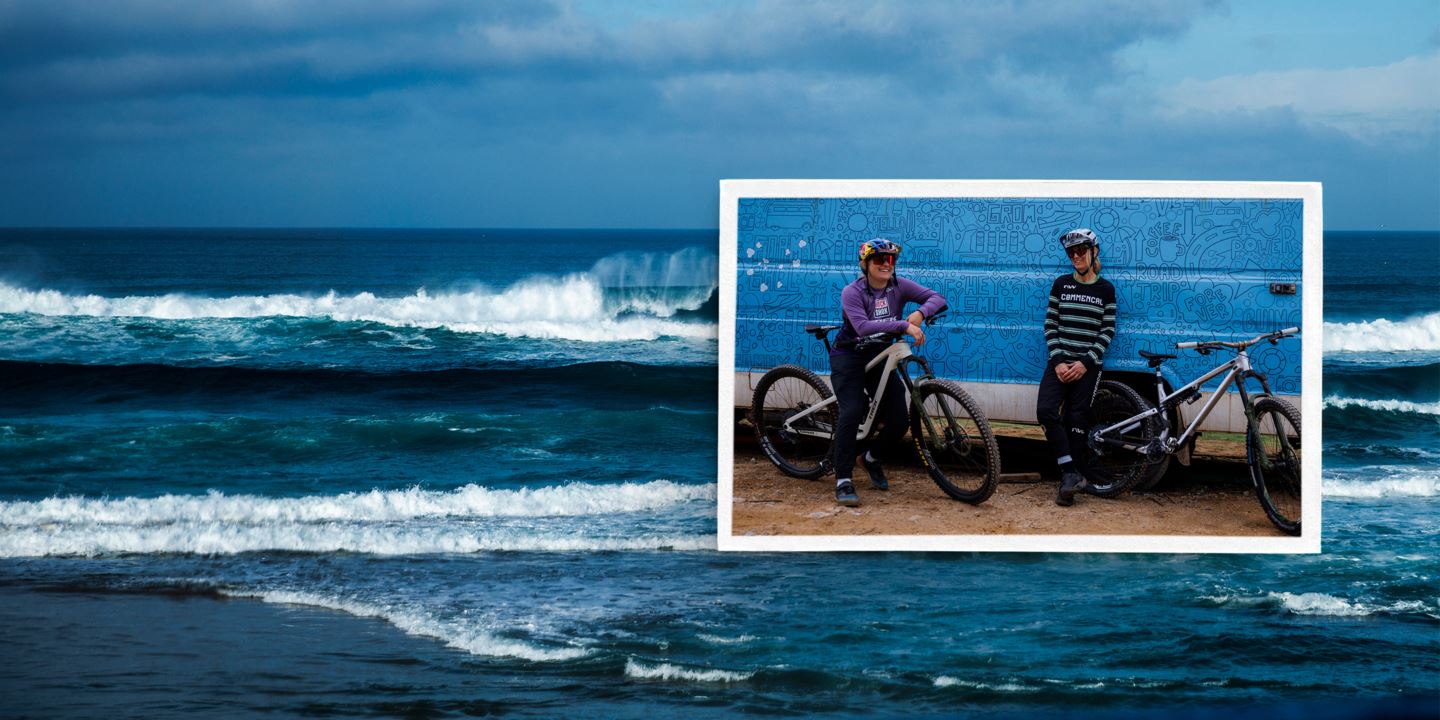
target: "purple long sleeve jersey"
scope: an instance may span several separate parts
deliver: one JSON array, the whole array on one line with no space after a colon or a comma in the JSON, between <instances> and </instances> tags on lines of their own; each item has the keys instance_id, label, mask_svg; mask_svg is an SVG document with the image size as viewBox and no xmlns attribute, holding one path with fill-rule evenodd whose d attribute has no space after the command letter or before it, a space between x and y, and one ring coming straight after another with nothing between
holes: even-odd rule
<instances>
[{"instance_id":1,"label":"purple long sleeve jersey","mask_svg":"<svg viewBox=\"0 0 1440 720\"><path fill-rule=\"evenodd\" d=\"M863 276L842 290L841 304L844 321L831 353L852 353L854 344L859 337L884 332L903 334L909 323L905 320L904 305L910 302L921 303L919 310L926 319L947 305L945 298L938 293L903 277L895 277L884 290L876 290L871 287Z\"/></svg>"}]
</instances>

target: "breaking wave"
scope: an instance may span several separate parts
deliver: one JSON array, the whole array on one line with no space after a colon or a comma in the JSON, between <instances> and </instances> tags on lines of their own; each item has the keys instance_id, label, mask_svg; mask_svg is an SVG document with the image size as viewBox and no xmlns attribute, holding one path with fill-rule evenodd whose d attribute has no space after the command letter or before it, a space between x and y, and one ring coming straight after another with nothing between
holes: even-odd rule
<instances>
[{"instance_id":1,"label":"breaking wave","mask_svg":"<svg viewBox=\"0 0 1440 720\"><path fill-rule=\"evenodd\" d=\"M936 688L955 687L962 687L967 689L1006 693L1029 693L1040 692L1043 688L1013 680L988 683L964 680L950 676L941 675L935 678L933 683Z\"/></svg>"},{"instance_id":2,"label":"breaking wave","mask_svg":"<svg viewBox=\"0 0 1440 720\"><path fill-rule=\"evenodd\" d=\"M1373 362L1352 363L1328 359L1324 369L1323 385L1328 398L1360 398L1387 400L1393 399L1425 402L1440 398L1440 362L1419 360L1412 355L1398 356L1388 353L1381 353L1383 362L1377 364ZM1345 361L1365 357L1371 353L1362 353L1343 356Z\"/></svg>"},{"instance_id":3,"label":"breaking wave","mask_svg":"<svg viewBox=\"0 0 1440 720\"><path fill-rule=\"evenodd\" d=\"M310 606L335 610L356 616L381 619L410 635L440 640L450 647L476 655L498 657L513 657L531 661L562 661L585 657L591 651L578 647L552 648L500 637L470 619L443 620L417 609L363 602L313 593L277 590L273 591L224 591L225 596L258 599L267 603Z\"/></svg>"},{"instance_id":4,"label":"breaking wave","mask_svg":"<svg viewBox=\"0 0 1440 720\"><path fill-rule=\"evenodd\" d=\"M1351 470L1325 472L1322 483L1322 494L1328 498L1356 498L1371 499L1409 497L1434 497L1440 494L1440 469L1434 466L1377 466Z\"/></svg>"},{"instance_id":5,"label":"breaking wave","mask_svg":"<svg viewBox=\"0 0 1440 720\"><path fill-rule=\"evenodd\" d=\"M0 528L43 526L57 523L103 525L164 525L187 522L243 524L272 523L382 522L459 517L557 517L647 511L695 501L714 500L715 488L710 485L688 485L659 480L644 483L598 484L571 484L538 488L492 489L471 484L451 491L427 491L419 488L290 498L274 498L213 492L203 495L168 495L152 498L101 499L78 497L60 497L28 502L0 502Z\"/></svg>"},{"instance_id":6,"label":"breaking wave","mask_svg":"<svg viewBox=\"0 0 1440 720\"><path fill-rule=\"evenodd\" d=\"M263 551L318 552L355 552L379 555L444 554L495 551L569 552L623 550L697 550L714 548L714 536L641 530L631 521L607 522L613 515L646 512L697 501L708 507L715 488L656 481L650 483L607 485L574 484L543 489L493 490L470 485L447 493L415 489L294 498L210 495L120 499L54 498L38 501L0 503L0 557L89 556L129 553L172 553L218 555Z\"/></svg>"},{"instance_id":7,"label":"breaking wave","mask_svg":"<svg viewBox=\"0 0 1440 720\"><path fill-rule=\"evenodd\" d=\"M1400 601L1384 604L1353 601L1323 593L1311 592L1306 593L1268 592L1263 594L1253 595L1233 594L1202 597L1202 599L1222 607L1231 606L1237 607L1278 609L1291 614L1305 616L1362 617L1390 615L1433 614L1435 609L1420 601Z\"/></svg>"},{"instance_id":8,"label":"breaking wave","mask_svg":"<svg viewBox=\"0 0 1440 720\"><path fill-rule=\"evenodd\" d=\"M628 658L625 669L625 675L636 679L657 680L673 680L715 683L728 683L744 681L753 676L754 672L739 672L714 669L703 669L689 668L669 663L662 663L655 665L644 665L632 658Z\"/></svg>"},{"instance_id":9,"label":"breaking wave","mask_svg":"<svg viewBox=\"0 0 1440 720\"><path fill-rule=\"evenodd\" d=\"M1329 352L1374 352L1435 351L1440 350L1440 311L1399 321L1393 321L1383 318L1374 320L1348 323L1324 323L1324 351Z\"/></svg>"},{"instance_id":10,"label":"breaking wave","mask_svg":"<svg viewBox=\"0 0 1440 720\"><path fill-rule=\"evenodd\" d=\"M1331 396L1324 398L1323 407L1328 408L1343 409L1353 407L1360 407L1376 411L1430 415L1440 415L1440 402L1417 402L1389 399L1380 400Z\"/></svg>"},{"instance_id":11,"label":"breaking wave","mask_svg":"<svg viewBox=\"0 0 1440 720\"><path fill-rule=\"evenodd\" d=\"M173 554L226 555L252 552L353 553L388 555L467 554L482 552L584 552L664 550L687 551L715 549L714 535L688 534L587 534L563 527L539 531L516 526L484 531L453 523L406 527L347 524L239 526L217 523L186 522L165 526L141 526L58 528L39 526L0 533L0 557L91 557L125 554Z\"/></svg>"},{"instance_id":12,"label":"breaking wave","mask_svg":"<svg viewBox=\"0 0 1440 720\"><path fill-rule=\"evenodd\" d=\"M716 291L716 257L691 249L662 255L626 254L601 259L590 271L560 276L531 276L501 290L482 286L464 290L432 292L422 288L406 296L382 296L369 292L343 294L332 291L312 295L288 293L215 297L175 293L161 295L114 297L68 294L52 289L33 290L0 282L0 313L25 313L45 316L111 318L144 318L165 321L283 317L322 319L337 322L366 322L395 327L441 328L455 332L591 342L650 340L661 337L714 338L717 331L713 321L686 321L709 302Z\"/></svg>"},{"instance_id":13,"label":"breaking wave","mask_svg":"<svg viewBox=\"0 0 1440 720\"><path fill-rule=\"evenodd\" d=\"M756 641L758 638L752 635L744 634L737 637L730 637L718 636L710 634L700 633L696 637L703 642L714 645L742 645Z\"/></svg>"},{"instance_id":14,"label":"breaking wave","mask_svg":"<svg viewBox=\"0 0 1440 720\"><path fill-rule=\"evenodd\" d=\"M1064 679L1048 678L1024 679L1013 677L988 681L973 681L946 675L939 675L933 679L932 683L935 688L961 688L972 691L1003 694L1052 693L1062 691L1094 692L1113 686L1124 688L1137 688L1146 689L1171 686L1173 683L1138 681L1132 678L1092 679Z\"/></svg>"}]
</instances>

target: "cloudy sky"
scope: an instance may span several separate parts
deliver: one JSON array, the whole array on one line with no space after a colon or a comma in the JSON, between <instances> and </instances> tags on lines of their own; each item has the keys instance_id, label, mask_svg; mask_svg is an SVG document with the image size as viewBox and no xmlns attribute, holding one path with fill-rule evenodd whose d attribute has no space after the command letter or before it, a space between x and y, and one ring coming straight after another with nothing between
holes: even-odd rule
<instances>
[{"instance_id":1,"label":"cloudy sky","mask_svg":"<svg viewBox=\"0 0 1440 720\"><path fill-rule=\"evenodd\" d=\"M840 1L391 0L382 2L327 0L0 0L0 225L548 227L715 227L720 178L1044 178L1317 180L1324 183L1327 228L1440 229L1440 0L1350 2L1146 0Z\"/></svg>"}]
</instances>

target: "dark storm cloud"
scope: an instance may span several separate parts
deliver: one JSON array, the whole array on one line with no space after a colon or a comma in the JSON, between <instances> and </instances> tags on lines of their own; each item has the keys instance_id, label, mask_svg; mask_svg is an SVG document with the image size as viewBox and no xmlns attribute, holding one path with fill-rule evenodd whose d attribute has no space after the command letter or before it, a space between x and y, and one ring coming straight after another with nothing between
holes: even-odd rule
<instances>
[{"instance_id":1,"label":"dark storm cloud","mask_svg":"<svg viewBox=\"0 0 1440 720\"><path fill-rule=\"evenodd\" d=\"M911 123L929 124L936 113L972 118L1066 111L1071 94L1083 95L1121 75L1115 54L1130 43L1177 34L1198 10L1192 2L1160 7L1109 0L1080 9L1068 3L794 2L725 3L693 17L643 16L623 22L585 15L568 4L539 2L278 2L267 0L178 3L151 0L0 2L0 132L0 156L63 154L119 143L200 141L207 137L270 144L276 135L326 134L381 118L399 135L421 124L437 131L432 143L488 144L644 130L656 134L716 133L715 142L749 129L780 137L846 133L878 123L899 134Z\"/></svg>"},{"instance_id":2,"label":"dark storm cloud","mask_svg":"<svg viewBox=\"0 0 1440 720\"><path fill-rule=\"evenodd\" d=\"M1053 177L1336 180L1368 193L1345 169L1364 168L1434 186L1433 132L1393 153L1318 126L1290 110L1194 109L1131 63L1175 37L1218 7L1206 2L1158 1L826 2L764 0L706 6L529 0L362 2L266 0L59 2L0 2L0 222L50 224L712 226L715 182L720 177ZM1399 187L1387 202L1400 210L1415 193Z\"/></svg>"},{"instance_id":3,"label":"dark storm cloud","mask_svg":"<svg viewBox=\"0 0 1440 720\"><path fill-rule=\"evenodd\" d=\"M160 3L133 0L129 2L10 3L0 6L0 100L16 104L59 102L75 103L133 97L162 97L189 94L226 95L360 95L377 90L465 79L485 64L485 59L467 51L465 39L472 28L545 22L555 8L528 2L295 3L253 2Z\"/></svg>"},{"instance_id":4,"label":"dark storm cloud","mask_svg":"<svg viewBox=\"0 0 1440 720\"><path fill-rule=\"evenodd\" d=\"M647 23L634 29L631 48L637 60L689 70L711 66L743 70L783 67L903 77L909 73L964 80L966 74L1005 63L1024 70L1075 78L1105 78L1115 69L1114 54L1139 40L1172 37L1185 29L1195 17L1208 11L1215 3L1113 1L1087 4L1043 2L851 2L847 3L766 1L753 6L738 6L690 20Z\"/></svg>"},{"instance_id":5,"label":"dark storm cloud","mask_svg":"<svg viewBox=\"0 0 1440 720\"><path fill-rule=\"evenodd\" d=\"M236 2L175 3L135 0L103 3L69 1L0 3L0 99L12 104L178 95L335 95L507 76L609 80L635 78L658 82L711 73L772 75L782 68L793 76L881 76L912 86L963 85L985 80L997 67L1067 79L1072 84L1102 82L1115 75L1115 52L1142 39L1174 35L1202 8L1182 1L1163 6L1112 1L1082 8L1067 3L835 2L764 2L754 5L721 4L715 11L692 18L656 18L610 27L565 5L536 2Z\"/></svg>"},{"instance_id":6,"label":"dark storm cloud","mask_svg":"<svg viewBox=\"0 0 1440 720\"><path fill-rule=\"evenodd\" d=\"M336 0L309 0L305 2L274 2L263 0L207 0L201 3L170 0L116 0L105 2L78 0L5 0L0 3L0 67L74 57L100 57L138 51L163 53L222 47L240 48L284 44L316 37L374 38L392 33L431 31L458 23L537 20L555 11L551 6L519 0L493 0L480 3L451 0L410 0L403 2L359 2Z\"/></svg>"}]
</instances>

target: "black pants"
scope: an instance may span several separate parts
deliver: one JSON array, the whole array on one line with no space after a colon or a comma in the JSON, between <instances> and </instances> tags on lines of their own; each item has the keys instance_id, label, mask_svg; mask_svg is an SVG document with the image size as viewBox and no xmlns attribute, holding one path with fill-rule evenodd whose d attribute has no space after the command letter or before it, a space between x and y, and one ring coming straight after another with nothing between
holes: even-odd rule
<instances>
[{"instance_id":1,"label":"black pants","mask_svg":"<svg viewBox=\"0 0 1440 720\"><path fill-rule=\"evenodd\" d=\"M872 394L878 386L883 365L867 374L864 367L873 356L835 354L831 356L831 381L838 403L838 416L835 433L833 462L837 478L851 478L856 457L863 451L869 449L878 460L885 460L890 448L898 442L905 432L908 419L904 388L898 373L893 370L874 422L880 426L879 435L864 443L858 442L856 436L869 408L867 390Z\"/></svg>"},{"instance_id":2,"label":"black pants","mask_svg":"<svg viewBox=\"0 0 1440 720\"><path fill-rule=\"evenodd\" d=\"M1059 464L1072 460L1083 470L1088 459L1088 445L1086 434L1092 425L1091 406L1101 373L1098 369L1089 370L1080 379L1065 384L1056 377L1055 368L1060 361L1053 360L1048 363L1041 381L1037 401L1037 418L1044 430L1046 438Z\"/></svg>"}]
</instances>

